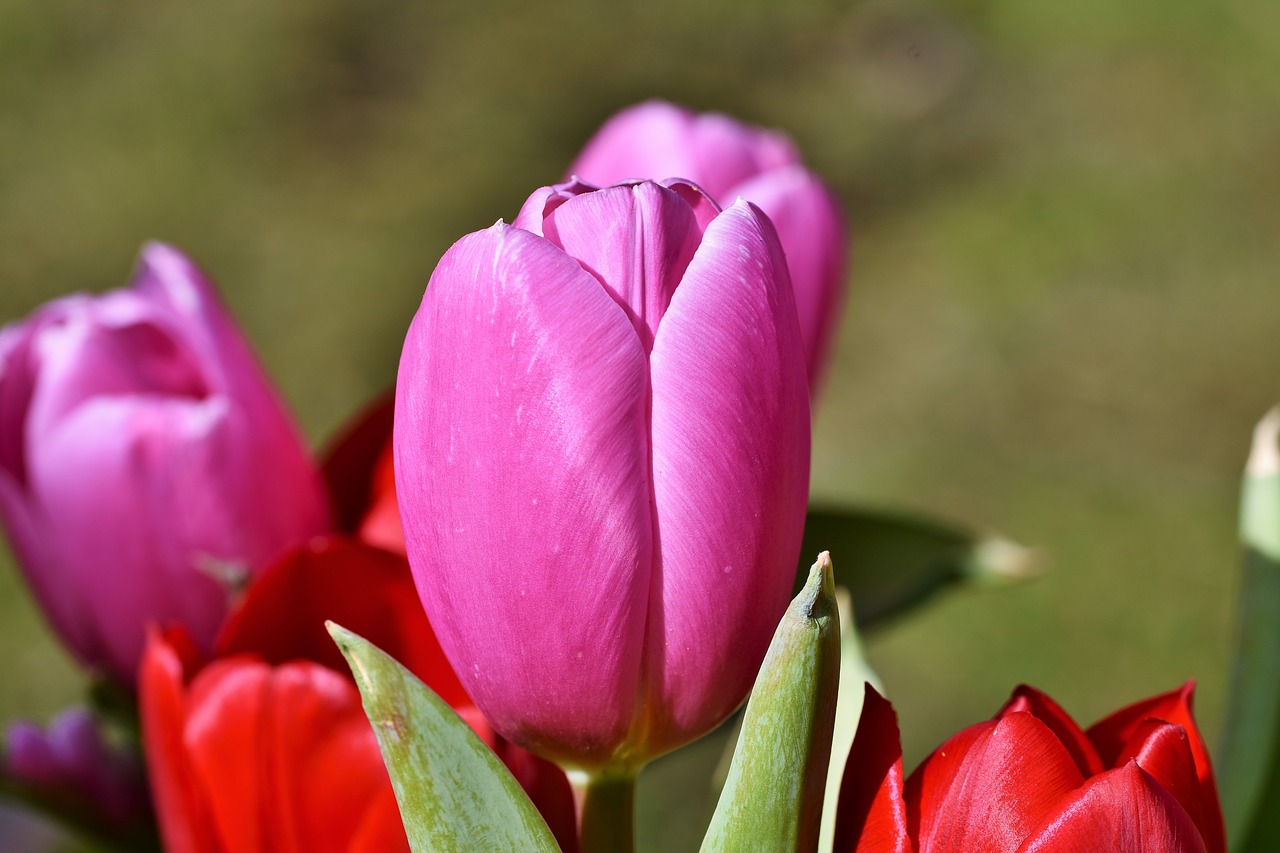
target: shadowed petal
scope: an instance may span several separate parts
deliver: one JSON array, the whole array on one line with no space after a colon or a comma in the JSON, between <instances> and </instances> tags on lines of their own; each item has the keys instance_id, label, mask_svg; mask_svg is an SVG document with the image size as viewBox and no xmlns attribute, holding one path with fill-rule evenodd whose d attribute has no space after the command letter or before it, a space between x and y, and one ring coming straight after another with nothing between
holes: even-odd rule
<instances>
[{"instance_id":1,"label":"shadowed petal","mask_svg":"<svg viewBox=\"0 0 1280 853\"><path fill-rule=\"evenodd\" d=\"M903 771L899 729L892 706L870 684L866 684L864 701L856 735L846 763L837 808L838 813L833 846L836 853L914 853L908 830L903 790Z\"/></svg>"},{"instance_id":2,"label":"shadowed petal","mask_svg":"<svg viewBox=\"0 0 1280 853\"><path fill-rule=\"evenodd\" d=\"M653 471L659 557L653 582L647 660L653 707L669 715L655 729L675 734L677 743L723 719L747 692L790 594L800 543L809 472L809 415L798 328L784 262L771 227L758 209L741 202L713 220L659 327L651 358Z\"/></svg>"}]
</instances>

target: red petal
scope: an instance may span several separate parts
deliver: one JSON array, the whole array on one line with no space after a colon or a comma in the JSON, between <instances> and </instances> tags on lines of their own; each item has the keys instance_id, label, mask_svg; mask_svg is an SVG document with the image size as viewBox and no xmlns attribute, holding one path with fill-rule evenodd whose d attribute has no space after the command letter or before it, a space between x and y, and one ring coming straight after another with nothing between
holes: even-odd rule
<instances>
[{"instance_id":1,"label":"red petal","mask_svg":"<svg viewBox=\"0 0 1280 853\"><path fill-rule=\"evenodd\" d=\"M1065 795L1081 784L1083 778L1065 747L1045 724L1029 713L1012 713L978 730L959 761L947 757L948 762L931 795L921 801L919 848L922 853L953 851L964 853L1012 853ZM948 774L949 784L941 786Z\"/></svg>"},{"instance_id":2,"label":"red petal","mask_svg":"<svg viewBox=\"0 0 1280 853\"><path fill-rule=\"evenodd\" d=\"M402 555L406 554L403 528L394 480L394 457L392 445L388 443L378 461L374 474L372 490L372 502L359 526L359 538L368 543Z\"/></svg>"},{"instance_id":3,"label":"red petal","mask_svg":"<svg viewBox=\"0 0 1280 853\"><path fill-rule=\"evenodd\" d=\"M900 735L893 706L868 683L856 734L845 766L838 803L833 850L863 853L912 853L913 848L908 834L905 802L903 796L903 773Z\"/></svg>"},{"instance_id":4,"label":"red petal","mask_svg":"<svg viewBox=\"0 0 1280 853\"><path fill-rule=\"evenodd\" d=\"M1024 711L1032 714L1047 726L1059 739L1075 761L1082 775L1086 778L1101 772L1105 769L1102 761L1093 745L1080 727L1051 697L1028 685L1019 685L1013 692L1010 699L997 715L997 719L1015 711Z\"/></svg>"},{"instance_id":5,"label":"red petal","mask_svg":"<svg viewBox=\"0 0 1280 853\"><path fill-rule=\"evenodd\" d=\"M409 853L410 849L393 789L389 787L378 796L366 811L359 828L349 844L348 853Z\"/></svg>"},{"instance_id":6,"label":"red petal","mask_svg":"<svg viewBox=\"0 0 1280 853\"><path fill-rule=\"evenodd\" d=\"M1204 802L1188 735L1182 726L1149 719L1140 724L1133 738L1123 751L1116 763L1122 766L1133 760L1178 801L1196 825L1203 838L1222 826L1212 822L1210 805Z\"/></svg>"},{"instance_id":7,"label":"red petal","mask_svg":"<svg viewBox=\"0 0 1280 853\"><path fill-rule=\"evenodd\" d=\"M152 630L148 635L139 675L139 697L142 731L148 770L158 822L165 849L177 853L220 853L205 804L192 776L183 742L185 715L183 666L178 653Z\"/></svg>"},{"instance_id":8,"label":"red petal","mask_svg":"<svg viewBox=\"0 0 1280 853\"><path fill-rule=\"evenodd\" d=\"M272 847L266 823L259 815L274 812L269 799L268 784L264 767L268 744L263 724L266 712L269 668L244 657L215 661L194 679L188 698L182 745L193 776L207 803L218 840L217 850L266 850Z\"/></svg>"},{"instance_id":9,"label":"red petal","mask_svg":"<svg viewBox=\"0 0 1280 853\"><path fill-rule=\"evenodd\" d=\"M996 726L995 722L982 722L962 730L947 740L920 764L905 782L903 792L907 813L908 832L911 839L918 844L921 837L923 813L945 797L964 759L975 743Z\"/></svg>"},{"instance_id":10,"label":"red petal","mask_svg":"<svg viewBox=\"0 0 1280 853\"><path fill-rule=\"evenodd\" d=\"M278 843L268 849L346 853L350 840L361 830L367 810L392 787L373 732L363 712L357 690L350 680L308 662L277 667L272 673L268 724L267 776L275 782L267 822L286 832L291 845Z\"/></svg>"},{"instance_id":11,"label":"red petal","mask_svg":"<svg viewBox=\"0 0 1280 853\"><path fill-rule=\"evenodd\" d=\"M325 620L333 621L371 641L405 665L453 707L472 703L444 656L419 601L407 561L403 557L343 537L327 537L291 552L261 575L249 589L240 607L227 618L216 645L220 656L249 651L276 665L298 659L316 661L346 675L348 667L324 626Z\"/></svg>"},{"instance_id":12,"label":"red petal","mask_svg":"<svg viewBox=\"0 0 1280 853\"><path fill-rule=\"evenodd\" d=\"M1133 762L1123 767L1095 776L1064 800L1029 837L1017 853L1096 853L1101 850L1119 853L1203 853L1205 847L1192 821L1174 798Z\"/></svg>"},{"instance_id":13,"label":"red petal","mask_svg":"<svg viewBox=\"0 0 1280 853\"><path fill-rule=\"evenodd\" d=\"M1116 712L1093 726L1087 733L1106 765L1114 767L1145 719L1155 719L1182 726L1186 731L1200 784L1204 818L1202 823L1205 846L1210 853L1224 853L1226 845L1221 809L1208 751L1195 722L1193 711L1194 682L1188 682L1180 688L1133 704Z\"/></svg>"},{"instance_id":14,"label":"red petal","mask_svg":"<svg viewBox=\"0 0 1280 853\"><path fill-rule=\"evenodd\" d=\"M322 453L322 471L338 531L356 533L370 505L374 494L374 473L379 458L391 441L394 406L394 391L388 391L377 398L345 425Z\"/></svg>"}]
</instances>

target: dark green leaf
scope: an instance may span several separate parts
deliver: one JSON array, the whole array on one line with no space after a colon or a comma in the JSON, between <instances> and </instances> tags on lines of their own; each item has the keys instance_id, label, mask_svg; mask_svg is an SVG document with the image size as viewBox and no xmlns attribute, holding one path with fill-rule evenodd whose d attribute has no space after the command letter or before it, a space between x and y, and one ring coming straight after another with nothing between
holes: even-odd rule
<instances>
[{"instance_id":1,"label":"dark green leaf","mask_svg":"<svg viewBox=\"0 0 1280 853\"><path fill-rule=\"evenodd\" d=\"M1240 522L1244 553L1236 642L1223 743L1216 766L1230 846L1235 853L1273 853L1280 848L1280 718L1280 408L1269 413L1258 425L1243 485Z\"/></svg>"},{"instance_id":2,"label":"dark green leaf","mask_svg":"<svg viewBox=\"0 0 1280 853\"><path fill-rule=\"evenodd\" d=\"M864 631L911 609L958 582L999 583L1027 578L1040 572L1039 554L996 535L978 533L932 519L900 513L854 508L809 508L801 554L829 551L839 558L834 582L849 589L853 599L855 621ZM797 591L805 576L803 565L797 580Z\"/></svg>"}]
</instances>

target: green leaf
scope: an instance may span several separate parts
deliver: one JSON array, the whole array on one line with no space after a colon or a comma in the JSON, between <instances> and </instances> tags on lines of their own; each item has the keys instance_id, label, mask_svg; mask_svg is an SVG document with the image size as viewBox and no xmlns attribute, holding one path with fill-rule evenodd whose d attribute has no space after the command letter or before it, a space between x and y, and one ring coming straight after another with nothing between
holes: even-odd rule
<instances>
[{"instance_id":1,"label":"green leaf","mask_svg":"<svg viewBox=\"0 0 1280 853\"><path fill-rule=\"evenodd\" d=\"M848 590L838 586L835 591L839 611L840 645L839 688L823 811L819 849L827 852L833 847L836 810L846 762L855 737L865 695L864 685L869 682L883 695L884 689L877 675L866 660L853 618L853 605Z\"/></svg>"},{"instance_id":2,"label":"green leaf","mask_svg":"<svg viewBox=\"0 0 1280 853\"><path fill-rule=\"evenodd\" d=\"M856 508L831 508L809 507L801 554L829 551L841 556L835 577L836 584L848 588L852 596L857 624L865 631L922 604L936 594L960 582L1002 584L1039 575L1043 561L1039 553L997 535L977 533L942 521L907 514ZM797 579L797 591L805 576L802 570Z\"/></svg>"},{"instance_id":3,"label":"green leaf","mask_svg":"<svg viewBox=\"0 0 1280 853\"><path fill-rule=\"evenodd\" d=\"M364 639L330 622L328 628L352 668L393 785L412 850L559 851L547 824L499 759L471 730L452 709L404 667Z\"/></svg>"},{"instance_id":4,"label":"green leaf","mask_svg":"<svg viewBox=\"0 0 1280 853\"><path fill-rule=\"evenodd\" d=\"M1222 747L1218 755L1217 772L1230 846L1233 853L1272 853L1280 848L1280 695L1280 409L1273 409L1257 426L1243 484L1240 525L1244 550L1236 645Z\"/></svg>"},{"instance_id":5,"label":"green leaf","mask_svg":"<svg viewBox=\"0 0 1280 853\"><path fill-rule=\"evenodd\" d=\"M766 655L745 712L743 725L728 777L702 846L703 851L767 850L772 851L811 851L817 848L824 794L829 765L839 676L839 631L830 557L824 552L811 570L806 585L784 614Z\"/></svg>"}]
</instances>

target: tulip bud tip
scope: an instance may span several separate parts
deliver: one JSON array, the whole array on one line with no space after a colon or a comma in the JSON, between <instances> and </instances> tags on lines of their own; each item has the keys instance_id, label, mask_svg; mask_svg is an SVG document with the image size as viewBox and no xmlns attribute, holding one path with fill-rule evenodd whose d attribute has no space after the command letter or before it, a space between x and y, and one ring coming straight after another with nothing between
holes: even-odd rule
<instances>
[{"instance_id":1,"label":"tulip bud tip","mask_svg":"<svg viewBox=\"0 0 1280 853\"><path fill-rule=\"evenodd\" d=\"M815 619L828 615L834 605L835 599L835 591L833 567L829 552L822 551L812 566L804 588L796 599L796 603L806 618Z\"/></svg>"},{"instance_id":2,"label":"tulip bud tip","mask_svg":"<svg viewBox=\"0 0 1280 853\"><path fill-rule=\"evenodd\" d=\"M1269 411L1259 422L1254 430L1251 450L1246 467L1246 473L1251 476L1265 476L1280 473L1280 405Z\"/></svg>"}]
</instances>

